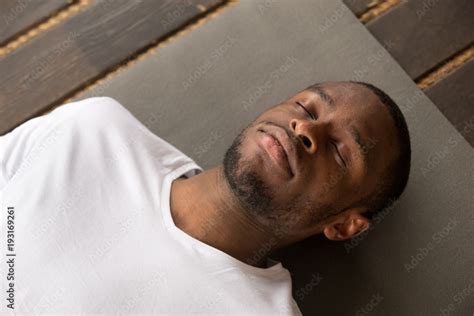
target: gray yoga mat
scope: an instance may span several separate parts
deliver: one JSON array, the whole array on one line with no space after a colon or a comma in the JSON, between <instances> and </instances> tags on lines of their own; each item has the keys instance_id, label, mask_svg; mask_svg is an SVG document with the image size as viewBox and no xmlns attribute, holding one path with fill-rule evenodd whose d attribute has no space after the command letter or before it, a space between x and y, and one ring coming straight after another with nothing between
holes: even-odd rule
<instances>
[{"instance_id":1,"label":"gray yoga mat","mask_svg":"<svg viewBox=\"0 0 474 316\"><path fill-rule=\"evenodd\" d=\"M378 43L340 1L241 1L228 7L224 11L201 26L177 38L79 97L106 95L116 98L155 133L184 152L205 169L220 163L224 153L236 135L261 112L312 83L329 80L361 80L373 83L385 90L401 107L406 116L412 138L413 157L411 177L405 195L395 207L384 212L369 233L347 242L330 242L321 237L310 238L283 251L280 257L293 276L294 297L305 315L451 315L472 315L474 298L473 169L474 153L469 145L388 54L383 47L394 43ZM473 133L473 117L466 119L463 132Z\"/></svg>"}]
</instances>

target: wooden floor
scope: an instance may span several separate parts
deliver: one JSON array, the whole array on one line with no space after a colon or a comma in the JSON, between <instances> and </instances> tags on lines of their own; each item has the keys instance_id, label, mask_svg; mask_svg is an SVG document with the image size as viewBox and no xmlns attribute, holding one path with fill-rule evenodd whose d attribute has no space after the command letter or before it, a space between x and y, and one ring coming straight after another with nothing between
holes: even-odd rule
<instances>
[{"instance_id":1,"label":"wooden floor","mask_svg":"<svg viewBox=\"0 0 474 316\"><path fill-rule=\"evenodd\" d=\"M1 19L0 24L0 80L0 134L4 134L28 119L48 111L138 56L145 51L207 16L227 4L225 0L165 0L147 1L105 0L58 0L36 1L2 0L0 4ZM474 14L474 0L443 0L439 1L417 0L343 0L346 4L393 57L467 140L474 146L474 45L474 29L472 25Z\"/></svg>"}]
</instances>

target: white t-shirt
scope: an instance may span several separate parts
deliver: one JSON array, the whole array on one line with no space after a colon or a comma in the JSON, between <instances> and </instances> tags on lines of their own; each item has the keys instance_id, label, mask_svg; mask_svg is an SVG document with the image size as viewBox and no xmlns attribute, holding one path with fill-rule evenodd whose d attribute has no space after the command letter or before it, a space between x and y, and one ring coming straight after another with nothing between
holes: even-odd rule
<instances>
[{"instance_id":1,"label":"white t-shirt","mask_svg":"<svg viewBox=\"0 0 474 316\"><path fill-rule=\"evenodd\" d=\"M197 240L175 226L170 213L170 193L171 181L183 175L190 177L201 172L202 168L176 148L151 132L128 111L114 99L103 97L89 99L60 106L46 115L29 120L0 138L0 196L1 200L0 245L2 259L0 265L1 301L0 314L17 313L116 313L265 315L286 315L301 314L292 297L290 273L279 263L264 269L248 265L219 250ZM14 311L7 307L13 302Z\"/></svg>"}]
</instances>

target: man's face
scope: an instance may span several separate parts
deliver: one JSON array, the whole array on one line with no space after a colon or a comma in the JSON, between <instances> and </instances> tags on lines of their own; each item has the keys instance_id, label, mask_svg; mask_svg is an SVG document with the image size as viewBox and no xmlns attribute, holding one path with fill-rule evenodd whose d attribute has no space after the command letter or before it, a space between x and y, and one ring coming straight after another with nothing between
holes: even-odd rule
<instances>
[{"instance_id":1,"label":"man's face","mask_svg":"<svg viewBox=\"0 0 474 316\"><path fill-rule=\"evenodd\" d=\"M247 210L261 219L274 224L290 223L287 230L300 229L310 230L331 216L351 207L362 198L374 191L386 166L395 157L396 147L395 127L387 109L373 92L359 84L332 82L322 84L315 90L305 90L260 114L253 122L240 133L226 153L224 160L224 172L233 192Z\"/></svg>"}]
</instances>

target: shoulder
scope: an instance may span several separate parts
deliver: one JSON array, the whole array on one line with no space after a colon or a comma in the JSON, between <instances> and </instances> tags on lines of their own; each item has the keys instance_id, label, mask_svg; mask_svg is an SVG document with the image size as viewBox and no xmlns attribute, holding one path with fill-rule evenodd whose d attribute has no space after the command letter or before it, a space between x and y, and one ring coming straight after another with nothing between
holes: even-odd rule
<instances>
[{"instance_id":1,"label":"shoulder","mask_svg":"<svg viewBox=\"0 0 474 316\"><path fill-rule=\"evenodd\" d=\"M127 109L115 99L110 97L93 97L65 104L58 107L48 114L58 119L65 118L84 118L92 120L96 118L108 118L106 119L117 118L123 116L129 116L131 115Z\"/></svg>"},{"instance_id":2,"label":"shoulder","mask_svg":"<svg viewBox=\"0 0 474 316\"><path fill-rule=\"evenodd\" d=\"M142 129L142 124L132 114L128 109L115 99L110 97L93 97L70 103L65 104L55 109L50 113L51 119L56 121L67 128L76 128L83 132L88 133L99 130L105 131L122 130L125 132L131 128L135 129L138 128Z\"/></svg>"}]
</instances>

